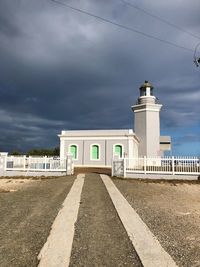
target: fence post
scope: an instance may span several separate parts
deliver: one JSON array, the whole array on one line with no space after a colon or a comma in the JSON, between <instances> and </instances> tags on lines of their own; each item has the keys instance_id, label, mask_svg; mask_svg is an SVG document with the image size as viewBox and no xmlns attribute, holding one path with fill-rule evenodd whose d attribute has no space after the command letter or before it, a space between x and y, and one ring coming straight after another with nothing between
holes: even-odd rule
<instances>
[{"instance_id":1,"label":"fence post","mask_svg":"<svg viewBox=\"0 0 200 267\"><path fill-rule=\"evenodd\" d=\"M45 168L45 172L47 169L47 156L44 157L45 167L44 165Z\"/></svg>"},{"instance_id":2,"label":"fence post","mask_svg":"<svg viewBox=\"0 0 200 267\"><path fill-rule=\"evenodd\" d=\"M4 176L6 172L7 166L7 157L8 153L7 152L3 152L1 153L0 154L0 176Z\"/></svg>"},{"instance_id":3,"label":"fence post","mask_svg":"<svg viewBox=\"0 0 200 267\"><path fill-rule=\"evenodd\" d=\"M68 156L67 154L66 161L66 175L72 175L74 171L73 165L73 161L72 156L70 153Z\"/></svg>"},{"instance_id":4,"label":"fence post","mask_svg":"<svg viewBox=\"0 0 200 267\"><path fill-rule=\"evenodd\" d=\"M4 155L5 159L4 166L4 171L8 170L7 169L7 160L8 152L5 152Z\"/></svg>"},{"instance_id":5,"label":"fence post","mask_svg":"<svg viewBox=\"0 0 200 267\"><path fill-rule=\"evenodd\" d=\"M23 164L24 166L23 167L25 171L26 167L26 155L23 156L24 161Z\"/></svg>"},{"instance_id":6,"label":"fence post","mask_svg":"<svg viewBox=\"0 0 200 267\"><path fill-rule=\"evenodd\" d=\"M111 177L113 177L113 176L114 170L113 172L114 164L114 159L112 157L111 164Z\"/></svg>"},{"instance_id":7,"label":"fence post","mask_svg":"<svg viewBox=\"0 0 200 267\"><path fill-rule=\"evenodd\" d=\"M144 156L144 174L146 174L147 166L147 158L148 157Z\"/></svg>"},{"instance_id":8,"label":"fence post","mask_svg":"<svg viewBox=\"0 0 200 267\"><path fill-rule=\"evenodd\" d=\"M174 166L175 168L174 161L174 156L172 156L172 175L176 174L175 173L175 169Z\"/></svg>"},{"instance_id":9,"label":"fence post","mask_svg":"<svg viewBox=\"0 0 200 267\"><path fill-rule=\"evenodd\" d=\"M125 179L126 175L126 158L123 158L123 162L122 160L123 164L123 176Z\"/></svg>"},{"instance_id":10,"label":"fence post","mask_svg":"<svg viewBox=\"0 0 200 267\"><path fill-rule=\"evenodd\" d=\"M31 156L29 155L27 160L28 164L28 170L30 170L31 166Z\"/></svg>"}]
</instances>

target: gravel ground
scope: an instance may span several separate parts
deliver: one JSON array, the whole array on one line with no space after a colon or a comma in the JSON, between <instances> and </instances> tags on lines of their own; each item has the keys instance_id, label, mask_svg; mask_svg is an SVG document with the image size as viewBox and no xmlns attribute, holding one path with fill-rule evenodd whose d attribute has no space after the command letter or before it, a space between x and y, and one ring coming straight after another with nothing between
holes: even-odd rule
<instances>
[{"instance_id":1,"label":"gravel ground","mask_svg":"<svg viewBox=\"0 0 200 267\"><path fill-rule=\"evenodd\" d=\"M51 226L59 210L71 187L75 177L61 177L59 178L28 180L1 179L0 184L0 267L27 267L38 266L37 255L44 244L49 234ZM151 182L135 180L127 180L113 179L115 184L155 235L165 249L173 258L180 267L200 267L200 184L175 182ZM75 230L75 234L71 256L70 267L119 266L142 266L136 253L115 210L108 194L98 174L87 174L85 180L82 193L78 219Z\"/></svg>"},{"instance_id":2,"label":"gravel ground","mask_svg":"<svg viewBox=\"0 0 200 267\"><path fill-rule=\"evenodd\" d=\"M59 210L71 187L75 177L63 177L61 178L55 178L38 180L27 183L26 182L16 185L15 190L7 193L4 192L0 193L0 220L1 218L0 227L0 267L11 267L15 266L22 267L27 267L38 266L37 256L40 250L46 241L50 231L51 226ZM14 185L14 183L10 182L9 183Z\"/></svg>"},{"instance_id":3,"label":"gravel ground","mask_svg":"<svg viewBox=\"0 0 200 267\"><path fill-rule=\"evenodd\" d=\"M77 267L82 266L86 267L103 266L113 267L120 266L142 266L136 253L114 208L109 196L98 174L87 174L85 180L82 193L80 209L79 210L78 219L76 224L75 233L70 263L70 267L75 266Z\"/></svg>"},{"instance_id":4,"label":"gravel ground","mask_svg":"<svg viewBox=\"0 0 200 267\"><path fill-rule=\"evenodd\" d=\"M184 267L195 267L200 266L200 184L184 183L175 183L161 182L151 183L143 181L112 179L118 188L137 212L150 229L153 232L167 252L171 255L178 265Z\"/></svg>"}]
</instances>

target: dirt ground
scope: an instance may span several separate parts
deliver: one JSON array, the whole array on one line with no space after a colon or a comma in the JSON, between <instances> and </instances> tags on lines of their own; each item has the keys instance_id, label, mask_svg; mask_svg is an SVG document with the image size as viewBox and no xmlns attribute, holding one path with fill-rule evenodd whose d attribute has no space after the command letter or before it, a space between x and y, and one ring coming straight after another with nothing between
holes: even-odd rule
<instances>
[{"instance_id":1,"label":"dirt ground","mask_svg":"<svg viewBox=\"0 0 200 267\"><path fill-rule=\"evenodd\" d=\"M75 176L67 177L27 179L20 178L16 179L0 179L0 267L34 267L38 265L37 255L44 244L49 234L51 226L57 214L73 183ZM195 267L200 266L200 184L196 182L168 182L113 179L114 183L158 239L161 244L180 267ZM83 188L78 218L76 225L70 264L70 267L79 266L89 267L98 266L142 266L138 257L124 229L107 192L96 169L95 174L86 174L85 182Z\"/></svg>"},{"instance_id":2,"label":"dirt ground","mask_svg":"<svg viewBox=\"0 0 200 267\"><path fill-rule=\"evenodd\" d=\"M0 179L0 190L1 188L0 197L0 267L30 267L38 265L37 256L45 242L49 234L51 226L59 210L71 187L75 177L60 177L62 178L41 179L27 181L27 179L14 179L16 180L8 179Z\"/></svg>"},{"instance_id":3,"label":"dirt ground","mask_svg":"<svg viewBox=\"0 0 200 267\"><path fill-rule=\"evenodd\" d=\"M171 255L178 265L184 267L195 267L200 266L200 184L191 182L185 183L181 182L177 183L169 182L149 182L133 180L128 180L112 179L118 188L125 197L158 239L167 252Z\"/></svg>"},{"instance_id":4,"label":"dirt ground","mask_svg":"<svg viewBox=\"0 0 200 267\"><path fill-rule=\"evenodd\" d=\"M12 179L0 179L0 193L4 193L13 192L17 191L28 186L31 186L38 181L34 180L28 179L14 179L10 178Z\"/></svg>"}]
</instances>

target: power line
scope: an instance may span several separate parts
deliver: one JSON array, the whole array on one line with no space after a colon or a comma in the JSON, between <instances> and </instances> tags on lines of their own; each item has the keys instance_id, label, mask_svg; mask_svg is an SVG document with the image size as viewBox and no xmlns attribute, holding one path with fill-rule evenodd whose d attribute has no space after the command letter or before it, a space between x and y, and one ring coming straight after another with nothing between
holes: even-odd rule
<instances>
[{"instance_id":1,"label":"power line","mask_svg":"<svg viewBox=\"0 0 200 267\"><path fill-rule=\"evenodd\" d=\"M50 0L50 1L63 6L70 9L87 15L91 17L93 17L106 23L108 23L114 25L118 27L126 30L132 32L145 36L145 37L153 39L177 48L182 49L186 51L194 53L194 50L187 48L183 46L179 45L167 40L161 39L160 38L146 33L135 29L131 27L127 26L124 25L102 17L84 10L74 7L59 1L60 0Z\"/></svg>"},{"instance_id":2,"label":"power line","mask_svg":"<svg viewBox=\"0 0 200 267\"><path fill-rule=\"evenodd\" d=\"M125 0L118 0L120 1L124 4L140 11L146 14L147 15L152 17L158 20L159 20L164 23L179 30L180 31L181 31L199 40L200 40L200 36L197 35L191 32L186 30L180 26L170 22L170 21L167 20L146 10L147 9L144 9Z\"/></svg>"}]
</instances>

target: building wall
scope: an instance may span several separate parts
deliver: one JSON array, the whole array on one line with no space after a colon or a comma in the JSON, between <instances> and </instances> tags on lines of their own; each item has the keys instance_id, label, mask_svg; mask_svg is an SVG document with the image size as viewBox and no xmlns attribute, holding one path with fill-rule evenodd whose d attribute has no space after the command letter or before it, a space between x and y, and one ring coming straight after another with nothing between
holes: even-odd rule
<instances>
[{"instance_id":1,"label":"building wall","mask_svg":"<svg viewBox=\"0 0 200 267\"><path fill-rule=\"evenodd\" d=\"M97 140L86 140L84 143L84 156L83 165L90 166L98 166L96 165L106 166L106 162L105 151L106 151L105 140L101 140L95 139ZM92 144L93 145L98 145L99 147L99 159L95 160L92 160L91 153Z\"/></svg>"},{"instance_id":2,"label":"building wall","mask_svg":"<svg viewBox=\"0 0 200 267\"><path fill-rule=\"evenodd\" d=\"M76 145L77 147L77 160L74 160L75 167L76 166L111 166L111 162L114 154L114 149L115 145L120 145L122 146L122 150L123 156L125 155L133 157L137 157L138 155L138 145L134 139L133 137L124 137L124 136L121 138L99 138L101 139L95 138L84 138L83 136L82 141L80 137L79 136L76 140L76 137L72 138L61 138L60 157L63 158L70 152L70 146L72 145ZM92 145L99 145L99 159L97 160L92 160L91 153L91 149Z\"/></svg>"}]
</instances>

